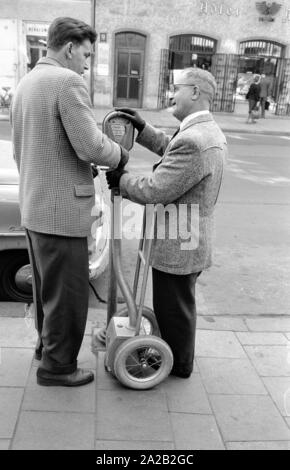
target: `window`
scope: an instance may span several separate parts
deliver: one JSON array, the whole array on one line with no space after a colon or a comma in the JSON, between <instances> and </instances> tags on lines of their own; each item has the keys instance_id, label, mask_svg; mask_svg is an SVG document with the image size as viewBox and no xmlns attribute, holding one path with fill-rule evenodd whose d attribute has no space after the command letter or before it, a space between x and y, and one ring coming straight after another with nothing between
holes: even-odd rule
<instances>
[{"instance_id":1,"label":"window","mask_svg":"<svg viewBox=\"0 0 290 470\"><path fill-rule=\"evenodd\" d=\"M277 57L283 57L285 47L281 44L269 41L257 40L253 40L251 41L245 41L240 43L240 48L239 52L241 55L252 56Z\"/></svg>"}]
</instances>

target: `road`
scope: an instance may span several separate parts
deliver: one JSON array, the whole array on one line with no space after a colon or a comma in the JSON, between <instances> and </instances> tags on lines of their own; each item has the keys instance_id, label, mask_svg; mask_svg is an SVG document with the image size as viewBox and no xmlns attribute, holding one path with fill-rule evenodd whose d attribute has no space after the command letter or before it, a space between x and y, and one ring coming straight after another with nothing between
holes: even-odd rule
<instances>
[{"instance_id":1,"label":"road","mask_svg":"<svg viewBox=\"0 0 290 470\"><path fill-rule=\"evenodd\" d=\"M247 316L264 315L288 315L290 302L290 251L289 247L290 231L290 138L279 136L234 133L227 135L229 147L229 157L216 210L216 228L214 264L210 270L203 273L198 282L197 295L198 311L200 315L243 315ZM149 174L156 156L137 144L131 153L130 170L135 173L145 175ZM12 166L9 123L0 122L0 166ZM137 241L125 239L123 246L124 268L127 277L131 282L136 258ZM104 277L96 283L99 294L106 296L107 276ZM151 305L151 283L149 282L147 294L147 304ZM91 299L91 306L97 304Z\"/></svg>"}]
</instances>

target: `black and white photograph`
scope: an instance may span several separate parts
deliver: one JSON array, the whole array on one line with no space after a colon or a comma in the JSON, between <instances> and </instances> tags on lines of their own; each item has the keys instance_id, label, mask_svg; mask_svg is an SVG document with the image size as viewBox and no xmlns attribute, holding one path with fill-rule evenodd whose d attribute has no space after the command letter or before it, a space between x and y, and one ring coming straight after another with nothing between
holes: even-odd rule
<instances>
[{"instance_id":1,"label":"black and white photograph","mask_svg":"<svg viewBox=\"0 0 290 470\"><path fill-rule=\"evenodd\" d=\"M0 0L0 453L8 451L88 451L86 464L125 467L132 465L201 465L206 451L259 451L290 450L290 0L266 1L243 0ZM219 460L233 453L214 453Z\"/></svg>"}]
</instances>

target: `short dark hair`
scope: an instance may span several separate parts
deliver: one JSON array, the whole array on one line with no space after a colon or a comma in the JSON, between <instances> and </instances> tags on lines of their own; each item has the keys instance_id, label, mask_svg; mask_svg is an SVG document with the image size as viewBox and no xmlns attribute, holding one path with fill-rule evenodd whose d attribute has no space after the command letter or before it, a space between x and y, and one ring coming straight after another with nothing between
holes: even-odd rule
<instances>
[{"instance_id":1,"label":"short dark hair","mask_svg":"<svg viewBox=\"0 0 290 470\"><path fill-rule=\"evenodd\" d=\"M96 40L97 34L95 30L90 26L84 22L77 19L66 17L59 17L54 20L49 27L48 32L47 43L47 47L56 50L58 50L68 42L72 42L78 44L82 43L84 40L88 39L93 44Z\"/></svg>"}]
</instances>

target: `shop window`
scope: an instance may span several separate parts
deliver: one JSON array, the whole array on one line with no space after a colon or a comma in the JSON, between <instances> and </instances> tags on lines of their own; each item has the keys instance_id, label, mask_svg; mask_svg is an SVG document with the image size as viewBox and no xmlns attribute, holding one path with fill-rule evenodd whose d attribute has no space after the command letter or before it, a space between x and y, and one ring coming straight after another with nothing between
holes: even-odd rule
<instances>
[{"instance_id":1,"label":"shop window","mask_svg":"<svg viewBox=\"0 0 290 470\"><path fill-rule=\"evenodd\" d=\"M46 48L46 37L34 36L27 36L27 53L29 62L27 63L28 71L33 69L36 64L41 57L46 56L47 51Z\"/></svg>"},{"instance_id":2,"label":"shop window","mask_svg":"<svg viewBox=\"0 0 290 470\"><path fill-rule=\"evenodd\" d=\"M210 71L212 57L216 50L217 41L211 38L204 36L191 35L185 34L187 35L180 35L171 37L169 42L170 58L170 69L172 70L183 69L189 67L199 67Z\"/></svg>"}]
</instances>

